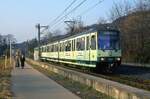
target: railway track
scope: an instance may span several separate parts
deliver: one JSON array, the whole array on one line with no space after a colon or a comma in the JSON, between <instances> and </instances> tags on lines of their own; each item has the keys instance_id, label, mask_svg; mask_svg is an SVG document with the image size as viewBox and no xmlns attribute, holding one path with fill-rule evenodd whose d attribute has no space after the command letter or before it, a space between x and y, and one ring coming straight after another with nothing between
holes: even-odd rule
<instances>
[{"instance_id":1,"label":"railway track","mask_svg":"<svg viewBox=\"0 0 150 99\"><path fill-rule=\"evenodd\" d=\"M127 67L123 66L119 67L114 73L95 73L95 71L88 68L75 68L75 66L74 65L70 66L69 66L65 64L61 64L49 62L50 63L46 62L49 64L63 67L69 69L80 72L84 73L98 77L99 77L110 80L125 84L131 86L136 87L142 89L144 89L150 91L150 68L147 69L143 68L142 69L138 67L136 68L135 66L133 70L133 68L134 67L125 66ZM140 71L143 71L141 73L143 74L141 75L140 76ZM129 69L128 71L125 70ZM137 72L135 71L136 69L137 71ZM131 68L132 68L132 70L130 69ZM123 68L124 70L122 70Z\"/></svg>"}]
</instances>

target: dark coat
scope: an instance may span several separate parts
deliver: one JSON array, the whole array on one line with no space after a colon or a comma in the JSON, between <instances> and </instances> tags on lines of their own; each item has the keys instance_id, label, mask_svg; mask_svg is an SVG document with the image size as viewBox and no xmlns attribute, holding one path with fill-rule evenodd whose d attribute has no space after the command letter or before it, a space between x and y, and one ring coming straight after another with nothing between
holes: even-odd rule
<instances>
[{"instance_id":1,"label":"dark coat","mask_svg":"<svg viewBox=\"0 0 150 99\"><path fill-rule=\"evenodd\" d=\"M21 57L20 58L21 66L24 67L25 57L23 56Z\"/></svg>"}]
</instances>

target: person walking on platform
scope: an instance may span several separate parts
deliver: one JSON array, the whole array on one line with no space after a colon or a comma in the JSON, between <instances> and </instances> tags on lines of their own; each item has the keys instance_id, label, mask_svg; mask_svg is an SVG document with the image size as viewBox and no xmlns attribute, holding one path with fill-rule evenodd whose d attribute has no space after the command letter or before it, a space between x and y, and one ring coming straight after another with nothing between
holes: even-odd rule
<instances>
[{"instance_id":1,"label":"person walking on platform","mask_svg":"<svg viewBox=\"0 0 150 99\"><path fill-rule=\"evenodd\" d=\"M21 55L20 59L21 65L22 70L24 68L25 56L23 55Z\"/></svg>"},{"instance_id":2,"label":"person walking on platform","mask_svg":"<svg viewBox=\"0 0 150 99\"><path fill-rule=\"evenodd\" d=\"M15 66L18 67L20 66L19 58L19 54L17 53L16 52L15 59Z\"/></svg>"}]
</instances>

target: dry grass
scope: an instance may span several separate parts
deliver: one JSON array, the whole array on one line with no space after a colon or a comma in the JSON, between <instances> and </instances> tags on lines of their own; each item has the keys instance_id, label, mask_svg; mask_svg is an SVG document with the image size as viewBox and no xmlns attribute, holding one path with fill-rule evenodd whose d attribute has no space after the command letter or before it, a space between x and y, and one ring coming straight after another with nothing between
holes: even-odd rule
<instances>
[{"instance_id":1,"label":"dry grass","mask_svg":"<svg viewBox=\"0 0 150 99\"><path fill-rule=\"evenodd\" d=\"M0 58L0 99L11 99L12 94L11 93L10 88L11 84L10 80L11 74L11 67L9 63L9 60L7 60L7 66L3 65L5 64L5 60L2 58Z\"/></svg>"}]
</instances>

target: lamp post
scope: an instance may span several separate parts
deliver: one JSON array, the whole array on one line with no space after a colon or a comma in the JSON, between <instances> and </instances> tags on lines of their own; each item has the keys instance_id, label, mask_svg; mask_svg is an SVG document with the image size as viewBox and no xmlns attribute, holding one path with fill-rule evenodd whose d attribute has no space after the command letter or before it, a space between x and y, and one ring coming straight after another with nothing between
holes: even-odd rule
<instances>
[{"instance_id":1,"label":"lamp post","mask_svg":"<svg viewBox=\"0 0 150 99\"><path fill-rule=\"evenodd\" d=\"M38 30L38 48L39 54L38 52L39 61L40 59L41 54L40 45L40 39L41 29L43 28L48 29L49 26L42 26L39 24L37 24L36 27Z\"/></svg>"}]
</instances>

